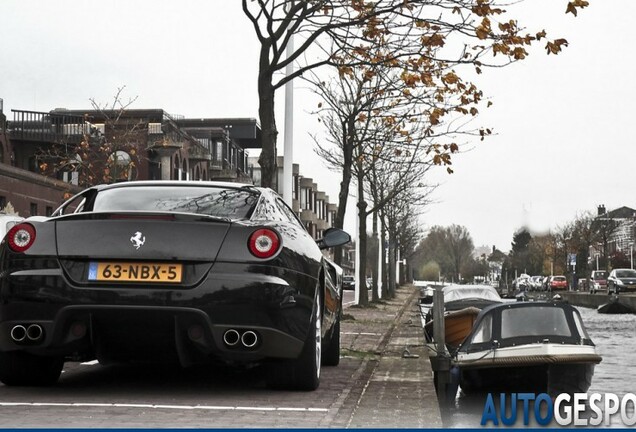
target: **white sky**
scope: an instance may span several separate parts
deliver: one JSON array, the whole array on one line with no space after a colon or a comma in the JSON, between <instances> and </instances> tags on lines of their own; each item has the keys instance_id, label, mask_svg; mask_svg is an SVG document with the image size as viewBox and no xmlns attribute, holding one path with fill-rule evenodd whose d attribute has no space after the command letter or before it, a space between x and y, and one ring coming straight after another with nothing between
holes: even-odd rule
<instances>
[{"instance_id":1,"label":"white sky","mask_svg":"<svg viewBox=\"0 0 636 432\"><path fill-rule=\"evenodd\" d=\"M636 181L632 143L632 104L636 97L633 18L636 14L635 0L595 0L575 18L564 14L567 0L528 0L510 8L512 15L534 32L545 28L551 36L565 37L571 43L560 56L547 56L542 49L534 49L529 59L504 69L486 70L477 83L495 105L484 111L475 124L491 127L498 135L476 143L472 151L455 157L453 175L447 175L442 167L431 181L442 183L435 193L436 204L431 206L422 221L425 226L459 224L468 227L476 245L495 245L507 253L514 232L524 224L535 230L548 230L575 218L576 214L604 203L609 210L624 205L636 207L636 199L629 192ZM258 117L256 87L258 48L252 27L242 13L239 1L215 0L105 0L97 3L78 0L3 0L0 9L0 92L6 116L12 120L11 109L46 111L59 107L74 109L90 107L89 97L106 104L120 86L126 85L125 97L138 97L132 108L160 108L189 117ZM338 176L328 172L313 153L309 133L319 132L320 124L306 112L315 106L297 83L295 145L294 162L301 164L301 174L312 178L336 202L339 184ZM280 150L282 154L283 117L278 120ZM285 95L277 94L277 109L282 109ZM353 230L351 206L346 229Z\"/></svg>"}]
</instances>

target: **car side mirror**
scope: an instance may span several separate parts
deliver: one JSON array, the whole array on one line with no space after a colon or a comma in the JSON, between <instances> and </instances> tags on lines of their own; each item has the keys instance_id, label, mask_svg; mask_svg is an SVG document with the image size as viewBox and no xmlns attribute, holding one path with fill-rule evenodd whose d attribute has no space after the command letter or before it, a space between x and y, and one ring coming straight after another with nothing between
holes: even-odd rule
<instances>
[{"instance_id":1,"label":"car side mirror","mask_svg":"<svg viewBox=\"0 0 636 432\"><path fill-rule=\"evenodd\" d=\"M323 238L316 240L316 242L320 249L325 249L343 245L351 241L351 238L349 234L342 230L337 228L328 228L324 233Z\"/></svg>"}]
</instances>

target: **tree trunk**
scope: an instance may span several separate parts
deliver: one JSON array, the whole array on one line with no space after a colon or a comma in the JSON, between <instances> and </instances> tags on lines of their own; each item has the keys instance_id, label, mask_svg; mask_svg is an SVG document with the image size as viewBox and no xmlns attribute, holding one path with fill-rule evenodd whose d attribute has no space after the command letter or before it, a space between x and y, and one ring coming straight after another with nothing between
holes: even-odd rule
<instances>
[{"instance_id":1,"label":"tree trunk","mask_svg":"<svg viewBox=\"0 0 636 432\"><path fill-rule=\"evenodd\" d=\"M372 301L377 303L380 299L378 293L378 268L379 258L373 262L371 273L372 271ZM380 240L378 237L378 227L377 212L373 212L373 217L372 228L374 243L376 246L376 252L380 249L378 245Z\"/></svg>"},{"instance_id":2,"label":"tree trunk","mask_svg":"<svg viewBox=\"0 0 636 432\"><path fill-rule=\"evenodd\" d=\"M343 229L347 203L352 175L353 151L353 145L350 139L348 130L353 127L353 122L349 122L349 128L347 124L343 124L343 138L345 145L343 145L343 157L342 182L341 180L338 201L338 207L334 223L336 228ZM334 251L334 262L339 265L342 265L342 247L337 247Z\"/></svg>"},{"instance_id":3,"label":"tree trunk","mask_svg":"<svg viewBox=\"0 0 636 432\"><path fill-rule=\"evenodd\" d=\"M396 277L396 247L394 243L394 239L391 235L391 230L389 230L389 240L388 279L388 298L394 298L396 289L396 285L395 281Z\"/></svg>"},{"instance_id":4,"label":"tree trunk","mask_svg":"<svg viewBox=\"0 0 636 432\"><path fill-rule=\"evenodd\" d=\"M382 298L389 298L388 275L388 270L386 257L388 256L388 252L385 246L386 233L386 229L384 221L384 215L382 211L380 211L381 226L380 229L380 242L382 242L382 247L380 251L382 255L381 263L382 269Z\"/></svg>"},{"instance_id":5,"label":"tree trunk","mask_svg":"<svg viewBox=\"0 0 636 432\"><path fill-rule=\"evenodd\" d=\"M272 75L270 71L269 57L269 45L263 44L261 50L259 64L258 90L259 98L259 117L261 125L261 136L262 150L258 162L261 168L261 186L271 188L276 190L276 145L278 132L277 130L275 117L274 102L275 91L272 85Z\"/></svg>"},{"instance_id":6,"label":"tree trunk","mask_svg":"<svg viewBox=\"0 0 636 432\"><path fill-rule=\"evenodd\" d=\"M362 163L360 158L358 158L357 167L358 197L358 203L357 203L359 223L359 229L358 236L360 256L359 257L359 269L356 269L358 277L360 289L359 302L360 305L365 306L369 305L368 290L366 284L367 235L366 230L366 210L367 204L364 198L364 174L362 168Z\"/></svg>"}]
</instances>

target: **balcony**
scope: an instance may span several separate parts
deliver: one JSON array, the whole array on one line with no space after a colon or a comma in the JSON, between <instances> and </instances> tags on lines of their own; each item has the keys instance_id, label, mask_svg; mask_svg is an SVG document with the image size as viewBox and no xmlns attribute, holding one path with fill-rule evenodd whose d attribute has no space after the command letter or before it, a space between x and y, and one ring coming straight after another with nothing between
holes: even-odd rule
<instances>
[{"instance_id":1,"label":"balcony","mask_svg":"<svg viewBox=\"0 0 636 432\"><path fill-rule=\"evenodd\" d=\"M83 116L59 113L51 113L31 111L13 110L13 121L8 123L8 130L12 140L33 141L55 143L60 143L79 142L85 134L89 134L91 130L91 124L85 121Z\"/></svg>"}]
</instances>

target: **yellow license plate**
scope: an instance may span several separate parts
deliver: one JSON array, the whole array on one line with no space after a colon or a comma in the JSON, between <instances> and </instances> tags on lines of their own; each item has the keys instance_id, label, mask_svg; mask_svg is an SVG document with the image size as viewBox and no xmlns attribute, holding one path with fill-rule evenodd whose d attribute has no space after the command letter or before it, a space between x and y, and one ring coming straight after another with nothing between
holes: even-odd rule
<instances>
[{"instance_id":1,"label":"yellow license plate","mask_svg":"<svg viewBox=\"0 0 636 432\"><path fill-rule=\"evenodd\" d=\"M178 283L182 281L182 264L169 263L152 263L118 262L89 262L88 280L95 281L145 282L156 283Z\"/></svg>"}]
</instances>

